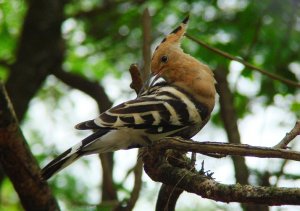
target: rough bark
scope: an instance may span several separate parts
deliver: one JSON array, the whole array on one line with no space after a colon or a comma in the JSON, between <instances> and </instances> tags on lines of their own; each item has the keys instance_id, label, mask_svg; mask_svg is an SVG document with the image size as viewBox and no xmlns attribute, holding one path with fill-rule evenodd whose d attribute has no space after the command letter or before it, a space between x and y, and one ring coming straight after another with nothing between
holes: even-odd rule
<instances>
[{"instance_id":1,"label":"rough bark","mask_svg":"<svg viewBox=\"0 0 300 211\"><path fill-rule=\"evenodd\" d=\"M40 169L36 161L31 153L24 137L19 127L12 105L2 84L0 84L0 162L4 171L11 181L19 197L23 207L26 210L59 210L57 203L50 190L46 182L42 181L40 175Z\"/></svg>"},{"instance_id":2,"label":"rough bark","mask_svg":"<svg viewBox=\"0 0 300 211\"><path fill-rule=\"evenodd\" d=\"M202 172L198 172L190 167L188 161L185 166L183 162L182 166L175 165L168 160L165 151L155 147L155 144L152 148L148 148L148 152L144 154L143 158L145 171L150 176L152 180L166 184L166 185L175 186L189 192L194 193L204 198L206 198L227 203L232 202L248 203L258 205L262 204L272 206L288 204L289 205L300 205L300 188L286 188L268 187L245 185L237 184L231 185L227 185L217 182L209 175Z\"/></svg>"},{"instance_id":3,"label":"rough bark","mask_svg":"<svg viewBox=\"0 0 300 211\"><path fill-rule=\"evenodd\" d=\"M52 1L47 1L29 0L28 3L28 9L18 43L15 62L11 65L9 65L10 69L9 77L6 84L11 100L14 106L17 117L21 122L27 109L30 101L38 90L51 70L61 63L63 53L61 35L61 26L63 14L63 8L65 1L56 0ZM37 175L36 171L39 171L38 167L34 167L37 163L31 163L32 156L18 127L17 122L7 128L2 130L1 141L5 150L1 151L2 167L5 171L12 181L19 195L24 208L29 207L41 207L47 208L42 204L47 202L41 197L44 195L46 199L50 193L45 184L41 184L41 190L37 192L39 190L34 191L34 182L25 178L31 176L33 179ZM20 170L16 167L19 171L12 170L10 164L20 165ZM49 202L49 210L55 210L54 202ZM33 194L39 194L38 198L35 202ZM25 165L27 162L32 169L29 171ZM18 157L12 157L9 153L18 152L13 155L18 155ZM26 183L29 188L24 188ZM16 151L8 151L15 148ZM27 172L23 176L21 172ZM33 191L27 191L30 187ZM9 114L0 114L4 116Z\"/></svg>"},{"instance_id":4,"label":"rough bark","mask_svg":"<svg viewBox=\"0 0 300 211\"><path fill-rule=\"evenodd\" d=\"M158 211L162 211L160 210L167 211L174 211L176 206L177 201L179 197L183 191L183 189L180 189L173 186L162 184L160 188L155 210Z\"/></svg>"}]
</instances>

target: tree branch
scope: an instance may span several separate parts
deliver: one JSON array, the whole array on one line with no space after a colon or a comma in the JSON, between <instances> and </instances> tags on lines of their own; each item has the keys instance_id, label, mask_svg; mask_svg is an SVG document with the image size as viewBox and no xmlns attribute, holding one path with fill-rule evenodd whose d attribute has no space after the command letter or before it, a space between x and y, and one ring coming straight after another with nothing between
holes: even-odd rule
<instances>
[{"instance_id":1,"label":"tree branch","mask_svg":"<svg viewBox=\"0 0 300 211\"><path fill-rule=\"evenodd\" d=\"M144 63L142 73L142 79L145 83L146 82L148 78L150 73L151 57L151 40L152 42L151 35L151 18L148 7L146 8L143 13L142 19L143 39L143 59Z\"/></svg>"},{"instance_id":2,"label":"tree branch","mask_svg":"<svg viewBox=\"0 0 300 211\"><path fill-rule=\"evenodd\" d=\"M123 3L127 1L123 0L120 0L118 1L109 1L101 6L99 6L87 11L80 11L72 15L71 14L71 18L76 18L80 19L87 18L93 18L99 16L99 14L103 15L103 14L108 12L117 7L118 5Z\"/></svg>"},{"instance_id":3,"label":"tree branch","mask_svg":"<svg viewBox=\"0 0 300 211\"><path fill-rule=\"evenodd\" d=\"M85 93L94 99L97 103L100 111L104 111L111 107L112 106L112 102L111 102L106 94L104 89L98 82L94 81L90 81L87 79L74 73L65 71L61 69L60 69L53 71L53 75L69 86L73 88L77 89Z\"/></svg>"},{"instance_id":4,"label":"tree branch","mask_svg":"<svg viewBox=\"0 0 300 211\"><path fill-rule=\"evenodd\" d=\"M128 211L133 210L134 207L136 203L139 198L140 192L142 185L142 178L143 168L143 164L142 160L138 159L135 166L133 170L134 174L134 185L129 199L127 202L127 206L123 209L121 210L125 210Z\"/></svg>"},{"instance_id":5,"label":"tree branch","mask_svg":"<svg viewBox=\"0 0 300 211\"><path fill-rule=\"evenodd\" d=\"M137 161L133 169L134 175L134 185L129 199L125 207L120 204L119 205L115 210L124 211L129 211L133 209L139 197L140 192L142 185L142 173L143 165L142 161L138 157ZM136 91L137 96L143 85L143 81L141 76L141 72L136 64L132 64L129 69L132 81L129 87ZM139 152L138 155L142 152L139 148Z\"/></svg>"},{"instance_id":6,"label":"tree branch","mask_svg":"<svg viewBox=\"0 0 300 211\"><path fill-rule=\"evenodd\" d=\"M8 60L2 59L0 59L0 66L2 66L6 68L11 68L11 65Z\"/></svg>"},{"instance_id":7,"label":"tree branch","mask_svg":"<svg viewBox=\"0 0 300 211\"><path fill-rule=\"evenodd\" d=\"M295 125L293 129L288 133L286 135L279 143L274 146L275 149L279 149L282 148L284 149L288 147L287 146L296 136L300 135L300 120L298 120Z\"/></svg>"},{"instance_id":8,"label":"tree branch","mask_svg":"<svg viewBox=\"0 0 300 211\"><path fill-rule=\"evenodd\" d=\"M188 34L186 34L186 37L200 45L222 56L228 59L236 61L251 69L255 70L259 72L264 75L268 76L268 77L286 84L292 86L300 88L300 83L287 79L272 73L260 68L253 65L249 63L238 57L233 56L221 50L211 46L196 38Z\"/></svg>"},{"instance_id":9,"label":"tree branch","mask_svg":"<svg viewBox=\"0 0 300 211\"><path fill-rule=\"evenodd\" d=\"M150 72L151 52L150 46L151 44L151 18L147 7L143 12L142 20L143 34L143 57L144 65L141 72L136 64L132 64L129 69L132 81L130 87L135 90L137 96L143 87L143 85L147 79ZM136 203L139 197L140 192L142 183L142 174L143 164L142 160L138 156L137 162L134 168L134 186L130 198L127 203L125 210L132 210ZM140 149L138 155L141 153Z\"/></svg>"},{"instance_id":10,"label":"tree branch","mask_svg":"<svg viewBox=\"0 0 300 211\"><path fill-rule=\"evenodd\" d=\"M191 170L190 168L175 166L169 163L165 156L164 152L159 145L164 141L160 141L158 145L148 148L148 153L145 153L143 157L145 171L154 181L161 182L167 185L175 186L184 190L212 200L226 202L226 203L230 202L253 203L271 205L281 205L285 204L294 205L300 205L300 189L296 188L287 188L265 187L238 184L234 185L227 185L216 182L210 177L200 173L195 170ZM219 148L225 148L223 146Z\"/></svg>"},{"instance_id":11,"label":"tree branch","mask_svg":"<svg viewBox=\"0 0 300 211\"><path fill-rule=\"evenodd\" d=\"M155 210L158 211L174 211L176 206L177 201L180 196L183 192L184 190L178 187L178 183L186 176L184 174L181 179L174 185L172 185L162 184L160 188L159 194L157 199L156 206ZM172 166L181 167L186 167L190 169L191 170L195 169L194 165L196 164L191 160L189 160L185 154L185 152L173 150L167 150L165 154L163 151L162 156L164 153L164 157Z\"/></svg>"},{"instance_id":12,"label":"tree branch","mask_svg":"<svg viewBox=\"0 0 300 211\"><path fill-rule=\"evenodd\" d=\"M110 201L117 201L118 199L116 187L113 178L113 172L114 164L113 157L113 153L102 153L104 154L99 154L99 156L102 168L102 191L101 204L103 204L103 202Z\"/></svg>"},{"instance_id":13,"label":"tree branch","mask_svg":"<svg viewBox=\"0 0 300 211\"><path fill-rule=\"evenodd\" d=\"M175 210L175 207L178 199L184 190L179 188L177 188L174 186L163 184L162 184L160 188L155 210L158 211L162 211L160 210L167 211L171 211Z\"/></svg>"},{"instance_id":14,"label":"tree branch","mask_svg":"<svg viewBox=\"0 0 300 211\"><path fill-rule=\"evenodd\" d=\"M173 149L181 151L186 151L204 154L204 155L217 153L218 154L236 156L246 156L262 158L276 158L287 159L291 160L300 161L300 152L290 150L282 149L277 149L266 147L251 146L246 144L237 144L214 142L199 142L191 140L185 140L177 138L167 138L156 142L154 145L158 148L165 149Z\"/></svg>"},{"instance_id":15,"label":"tree branch","mask_svg":"<svg viewBox=\"0 0 300 211\"><path fill-rule=\"evenodd\" d=\"M14 107L18 120L22 120L31 100L42 85L47 76L51 73L52 70L60 67L63 60L64 49L64 45L61 34L61 26L63 18L64 5L67 1L55 0L51 1L43 0L40 1L36 0L34 1L29 1L29 6L23 25L20 38L18 42L16 57L15 61L11 66L8 78L6 82L6 87Z\"/></svg>"},{"instance_id":16,"label":"tree branch","mask_svg":"<svg viewBox=\"0 0 300 211\"><path fill-rule=\"evenodd\" d=\"M142 17L143 27L143 52L144 64L142 74L142 78L144 82L145 83L146 83L150 73L151 59L151 39L152 41L151 34L151 16L150 16L148 8L146 8L143 13L143 19ZM183 190L179 189L175 187L162 184L159 193L156 204L156 210L166 210L170 211L175 210L175 208L177 201ZM150 84L146 84L143 86L148 87L149 85Z\"/></svg>"},{"instance_id":17,"label":"tree branch","mask_svg":"<svg viewBox=\"0 0 300 211\"><path fill-rule=\"evenodd\" d=\"M140 70L138 68L137 64L131 64L131 65L129 69L129 70L131 77L132 81L130 85L130 88L134 89L137 95L138 95L138 94L142 88L143 86L143 81L142 79Z\"/></svg>"},{"instance_id":18,"label":"tree branch","mask_svg":"<svg viewBox=\"0 0 300 211\"><path fill-rule=\"evenodd\" d=\"M19 197L23 207L26 210L59 210L58 205L49 188L46 182L42 181L40 177L40 169L36 161L31 153L24 137L20 129L11 103L2 83L0 83L0 162L4 171L11 181Z\"/></svg>"},{"instance_id":19,"label":"tree branch","mask_svg":"<svg viewBox=\"0 0 300 211\"><path fill-rule=\"evenodd\" d=\"M241 144L240 135L237 123L238 119L236 115L236 110L234 106L234 97L232 93L229 88L227 80L227 72L224 68L218 67L215 71L215 77L217 81L217 85L216 87L220 97L219 101L220 107L221 118L228 138L228 142L236 144ZM235 171L235 176L238 183L244 184L248 184L249 171L246 164L244 157L232 157L233 162Z\"/></svg>"}]
</instances>

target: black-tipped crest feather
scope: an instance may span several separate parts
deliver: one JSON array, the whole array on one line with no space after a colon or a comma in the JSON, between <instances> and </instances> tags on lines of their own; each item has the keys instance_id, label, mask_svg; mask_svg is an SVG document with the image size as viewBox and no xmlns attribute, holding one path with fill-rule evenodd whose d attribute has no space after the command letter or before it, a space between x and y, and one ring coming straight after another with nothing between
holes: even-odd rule
<instances>
[{"instance_id":1,"label":"black-tipped crest feather","mask_svg":"<svg viewBox=\"0 0 300 211\"><path fill-rule=\"evenodd\" d=\"M182 23L187 24L187 23L189 20L189 15L187 15L183 21L182 22Z\"/></svg>"}]
</instances>

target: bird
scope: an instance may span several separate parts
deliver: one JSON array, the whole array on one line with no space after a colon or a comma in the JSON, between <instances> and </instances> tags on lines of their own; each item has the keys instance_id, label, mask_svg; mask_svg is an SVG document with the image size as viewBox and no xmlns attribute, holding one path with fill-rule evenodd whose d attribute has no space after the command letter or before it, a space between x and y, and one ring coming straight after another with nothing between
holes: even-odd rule
<instances>
[{"instance_id":1,"label":"bird","mask_svg":"<svg viewBox=\"0 0 300 211\"><path fill-rule=\"evenodd\" d=\"M149 87L144 89L135 99L127 101L111 108L100 114L97 118L77 124L75 128L81 130L93 130L93 133L78 143L61 154L42 169L41 176L45 181L81 157L88 155L115 151L123 149L129 149L149 146L157 141L167 137L178 137L189 139L199 132L208 121L215 104L215 98L216 92L214 75L212 71L209 67L190 55L184 52L180 45L186 31L189 18L188 15L172 32L167 35L156 48L153 53L151 63L151 72L149 77L152 81ZM163 81L159 81L160 77Z\"/></svg>"}]
</instances>

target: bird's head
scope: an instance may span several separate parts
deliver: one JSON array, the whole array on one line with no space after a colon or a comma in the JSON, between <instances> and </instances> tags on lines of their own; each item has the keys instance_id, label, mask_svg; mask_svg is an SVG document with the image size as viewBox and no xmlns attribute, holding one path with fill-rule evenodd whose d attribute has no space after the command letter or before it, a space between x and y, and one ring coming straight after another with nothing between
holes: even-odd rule
<instances>
[{"instance_id":1,"label":"bird's head","mask_svg":"<svg viewBox=\"0 0 300 211\"><path fill-rule=\"evenodd\" d=\"M186 31L187 25L189 19L188 15L176 29L175 29L163 39L161 43L157 46L153 54L151 64L151 75L156 77L155 78L152 84L159 78L161 77L165 79L167 79L166 75L171 71L177 68L174 66L177 64L183 55L185 55L180 45L181 45L181 41Z\"/></svg>"}]
</instances>

